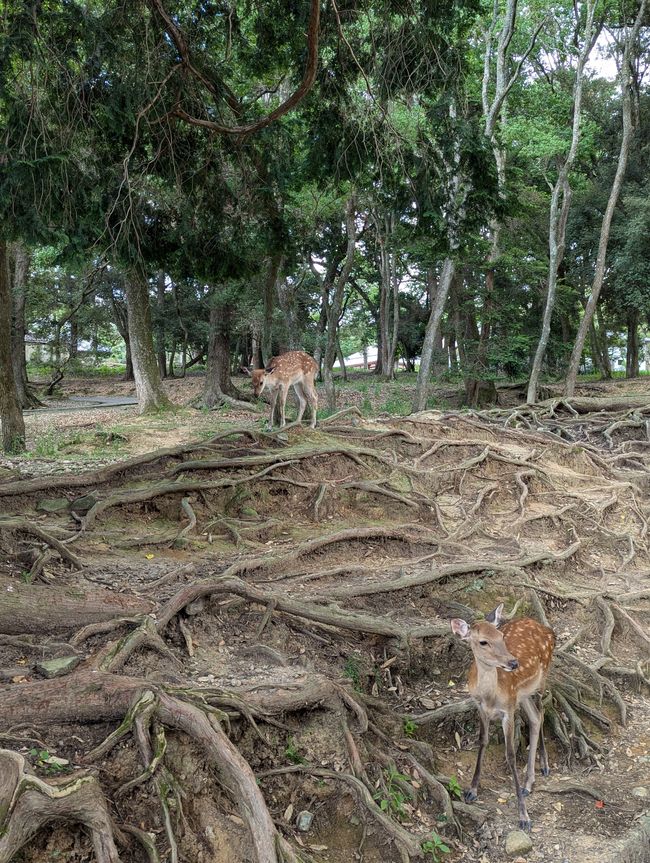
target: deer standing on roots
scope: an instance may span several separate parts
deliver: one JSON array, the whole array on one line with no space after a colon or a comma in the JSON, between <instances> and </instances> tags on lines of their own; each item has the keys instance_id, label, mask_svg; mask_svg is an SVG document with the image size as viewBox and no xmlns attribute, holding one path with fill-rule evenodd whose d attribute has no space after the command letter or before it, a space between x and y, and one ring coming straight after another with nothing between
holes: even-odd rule
<instances>
[{"instance_id":1,"label":"deer standing on roots","mask_svg":"<svg viewBox=\"0 0 650 863\"><path fill-rule=\"evenodd\" d=\"M299 401L299 408L297 422L301 422L307 402L311 410L311 428L316 426L317 396L314 381L318 366L314 359L303 351L291 351L272 358L264 369L258 369L251 372L244 370L251 375L254 395L258 398L266 388L270 391L271 401L270 426L273 427L277 399L280 395L281 427L285 427L285 410L287 396L290 386L293 386Z\"/></svg>"},{"instance_id":2,"label":"deer standing on roots","mask_svg":"<svg viewBox=\"0 0 650 863\"><path fill-rule=\"evenodd\" d=\"M480 720L480 736L476 767L470 788L463 794L467 803L477 799L483 757L488 741L490 719L501 718L505 741L506 760L512 775L518 802L519 824L522 829L530 830L531 825L524 799L532 790L535 779L535 759L539 741L541 773L546 776L550 773L543 734L543 711L542 696L555 642L555 635L551 629L530 618L525 618L504 623L499 629L503 608L502 603L482 620L470 625L462 619L450 620L452 632L468 642L473 654L473 661L468 677L468 690L478 705ZM514 740L514 715L519 704L524 709L529 721L529 751L526 776L523 789L520 785L517 773ZM539 692L539 707L535 706L532 698Z\"/></svg>"}]
</instances>

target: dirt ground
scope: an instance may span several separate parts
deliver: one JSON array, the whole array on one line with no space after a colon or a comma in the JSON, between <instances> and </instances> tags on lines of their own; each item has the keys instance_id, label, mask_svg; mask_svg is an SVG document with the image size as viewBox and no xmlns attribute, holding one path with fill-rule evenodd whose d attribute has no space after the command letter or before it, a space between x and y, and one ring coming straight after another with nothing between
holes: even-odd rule
<instances>
[{"instance_id":1,"label":"dirt ground","mask_svg":"<svg viewBox=\"0 0 650 863\"><path fill-rule=\"evenodd\" d=\"M137 417L133 407L32 414L28 420L31 455L0 464L0 588L18 602L11 613L0 604L0 745L25 757L27 772L60 786L79 774L93 776L106 800L122 863L175 859L203 863L237 863L257 859L250 799L267 809L281 859L337 863L398 863L411 859L496 863L507 859L504 840L518 825L516 801L505 764L500 730L494 722L478 802L463 805L459 790L469 786L477 753L477 718L465 688L470 652L449 630L448 618L481 616L503 601L507 614L545 619L556 631L557 645L545 700L551 776L538 778L527 804L533 824L526 860L578 863L638 863L650 860L650 558L647 542L650 405L616 413L576 414L560 405L531 410L514 406L512 391L499 409L478 413L439 409L407 417L362 417L354 409L321 422L315 431L292 427L280 434L267 434L262 416L196 410L186 405L202 386L199 377L166 384L179 410L155 417ZM93 860L88 831L58 820L39 831L15 858L23 863ZM163 708L166 700L210 718L212 731L174 722L173 711L148 706L117 742L96 750L149 691ZM41 659L72 654L81 660L70 675L49 682L37 667ZM127 384L70 381L65 395L128 395ZM578 396L644 394L643 382L584 386ZM240 754L241 789L224 770L230 745ZM344 388L341 406L355 407L368 393ZM0 832L0 862L15 820L17 807ZM107 596L133 609L98 613ZM518 740L520 776L527 756L525 726ZM48 762L51 755L66 760L60 768Z\"/></svg>"}]
</instances>

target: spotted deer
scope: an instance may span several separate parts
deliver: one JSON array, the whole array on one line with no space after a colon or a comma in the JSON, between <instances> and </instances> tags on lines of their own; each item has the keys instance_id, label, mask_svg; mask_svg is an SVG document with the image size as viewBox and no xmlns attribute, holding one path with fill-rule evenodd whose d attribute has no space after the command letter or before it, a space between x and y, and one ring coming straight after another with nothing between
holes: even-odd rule
<instances>
[{"instance_id":1,"label":"spotted deer","mask_svg":"<svg viewBox=\"0 0 650 863\"><path fill-rule=\"evenodd\" d=\"M532 790L535 779L535 759L539 741L541 773L545 776L550 773L543 734L543 709L542 696L555 642L555 635L551 629L530 618L524 618L500 624L503 608L502 603L482 620L469 624L460 618L450 620L452 632L468 642L473 654L473 662L468 675L468 690L478 705L480 720L480 736L476 766L470 788L463 794L467 803L476 800L480 781L482 761L488 742L490 719L500 718L504 732L506 760L512 775L518 803L519 824L522 829L530 829L531 825L524 799ZM514 742L514 714L520 705L529 719L529 751L526 776L523 789L518 780ZM537 707L532 700L537 693L539 702Z\"/></svg>"},{"instance_id":2,"label":"spotted deer","mask_svg":"<svg viewBox=\"0 0 650 863\"><path fill-rule=\"evenodd\" d=\"M251 374L254 396L259 397L265 389L270 390L271 401L270 426L273 427L277 399L280 395L281 427L285 426L285 410L287 396L290 386L293 386L299 401L299 408L297 421L301 422L307 402L311 410L311 428L316 426L317 396L314 381L318 366L314 359L303 351L291 351L272 358L264 369L258 369L251 372L243 370Z\"/></svg>"}]
</instances>

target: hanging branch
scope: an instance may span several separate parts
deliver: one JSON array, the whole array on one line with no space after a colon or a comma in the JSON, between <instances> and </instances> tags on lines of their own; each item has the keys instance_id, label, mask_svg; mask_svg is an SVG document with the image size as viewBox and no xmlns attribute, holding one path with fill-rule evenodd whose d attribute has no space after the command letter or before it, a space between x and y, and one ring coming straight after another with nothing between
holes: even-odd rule
<instances>
[{"instance_id":1,"label":"hanging branch","mask_svg":"<svg viewBox=\"0 0 650 863\"><path fill-rule=\"evenodd\" d=\"M246 135L260 130L268 126L295 107L306 95L313 85L317 74L320 13L320 0L311 0L309 23L307 31L307 61L302 81L294 92L283 102L266 116L249 124L233 126L226 126L207 119L192 116L177 104L172 113L190 124L205 128L218 134ZM177 49L183 68L205 87L215 100L221 99L225 92L226 102L237 116L241 116L242 106L235 94L221 81L219 88L192 63L188 43L182 31L163 6L162 0L148 0L149 4L162 20L166 31Z\"/></svg>"}]
</instances>

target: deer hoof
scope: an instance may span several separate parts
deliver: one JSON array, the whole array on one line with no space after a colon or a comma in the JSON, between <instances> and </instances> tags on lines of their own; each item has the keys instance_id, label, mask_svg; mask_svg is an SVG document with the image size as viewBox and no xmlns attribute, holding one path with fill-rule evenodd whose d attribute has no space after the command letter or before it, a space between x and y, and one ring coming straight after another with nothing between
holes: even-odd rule
<instances>
[{"instance_id":1,"label":"deer hoof","mask_svg":"<svg viewBox=\"0 0 650 863\"><path fill-rule=\"evenodd\" d=\"M530 832L532 827L532 823L530 819L525 819L521 818L519 821L519 825L520 829L526 832Z\"/></svg>"},{"instance_id":2,"label":"deer hoof","mask_svg":"<svg viewBox=\"0 0 650 863\"><path fill-rule=\"evenodd\" d=\"M550 775L550 769L547 765L547 767L542 767L541 770L542 775L546 777Z\"/></svg>"},{"instance_id":3,"label":"deer hoof","mask_svg":"<svg viewBox=\"0 0 650 863\"><path fill-rule=\"evenodd\" d=\"M525 797L530 795L532 791L532 789L524 788L522 790L522 796L524 796Z\"/></svg>"},{"instance_id":4,"label":"deer hoof","mask_svg":"<svg viewBox=\"0 0 650 863\"><path fill-rule=\"evenodd\" d=\"M464 800L466 803L470 803L476 800L478 795L476 791L470 789L465 791L463 795Z\"/></svg>"}]
</instances>

